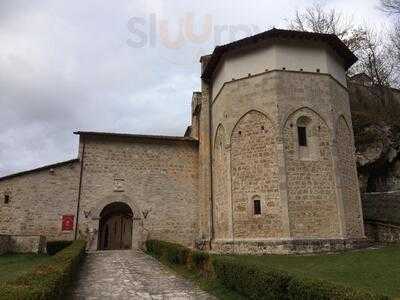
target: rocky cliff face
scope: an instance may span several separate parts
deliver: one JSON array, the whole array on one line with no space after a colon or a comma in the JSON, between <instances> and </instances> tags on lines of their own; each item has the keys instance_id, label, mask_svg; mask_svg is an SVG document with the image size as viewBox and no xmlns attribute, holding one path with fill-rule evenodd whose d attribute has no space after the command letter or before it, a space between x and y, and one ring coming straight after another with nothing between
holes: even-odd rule
<instances>
[{"instance_id":1,"label":"rocky cliff face","mask_svg":"<svg viewBox=\"0 0 400 300\"><path fill-rule=\"evenodd\" d=\"M361 191L366 192L383 191L400 189L400 91L396 90L384 90L373 87L358 82L350 81L349 86L350 100L355 138L358 171Z\"/></svg>"}]
</instances>

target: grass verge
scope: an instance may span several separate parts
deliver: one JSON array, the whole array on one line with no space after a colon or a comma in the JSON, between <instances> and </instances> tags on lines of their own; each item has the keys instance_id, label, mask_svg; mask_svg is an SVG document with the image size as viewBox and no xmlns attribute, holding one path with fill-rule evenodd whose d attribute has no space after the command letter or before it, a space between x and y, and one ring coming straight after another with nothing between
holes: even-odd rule
<instances>
[{"instance_id":1,"label":"grass verge","mask_svg":"<svg viewBox=\"0 0 400 300\"><path fill-rule=\"evenodd\" d=\"M47 255L25 254L19 254L9 253L0 256L0 282L4 282L11 281L19 277L32 271L34 267L45 262L51 258Z\"/></svg>"},{"instance_id":2,"label":"grass verge","mask_svg":"<svg viewBox=\"0 0 400 300\"><path fill-rule=\"evenodd\" d=\"M262 266L281 270L285 270L302 278L313 278L326 280L350 287L363 289L367 289L373 292L390 296L400 298L400 246L386 247L388 248L355 251L326 255L320 255L300 256L292 255L288 256L282 255L249 256L241 255L235 256L236 260L248 263L255 263Z\"/></svg>"},{"instance_id":3,"label":"grass verge","mask_svg":"<svg viewBox=\"0 0 400 300\"><path fill-rule=\"evenodd\" d=\"M159 241L150 241L146 243L148 252L187 278L195 281L202 288L222 299L293 299L366 300L389 299L398 296L396 283L398 278L397 271L398 265L391 267L387 265L390 261L390 257L396 256L395 263L398 255L397 248L392 248L370 251L350 252L334 255L298 256L281 256L277 255L265 256L246 256L212 255L202 252L191 250L180 245ZM363 281L369 279L373 280L384 275L384 277L369 285ZM378 285L385 285L385 280L392 280L384 289ZM366 272L370 274L361 276ZM390 275L395 277L389 279Z\"/></svg>"},{"instance_id":4,"label":"grass verge","mask_svg":"<svg viewBox=\"0 0 400 300\"><path fill-rule=\"evenodd\" d=\"M85 253L85 241L75 241L68 247L31 268L31 270L9 280L0 282L0 299L29 299L36 300L59 299L63 297L71 283L82 259Z\"/></svg>"}]
</instances>

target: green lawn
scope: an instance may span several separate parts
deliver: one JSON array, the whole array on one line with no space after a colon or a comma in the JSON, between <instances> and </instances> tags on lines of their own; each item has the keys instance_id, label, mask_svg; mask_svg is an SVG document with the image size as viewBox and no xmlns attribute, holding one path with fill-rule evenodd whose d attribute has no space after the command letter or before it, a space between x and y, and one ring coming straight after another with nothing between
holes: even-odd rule
<instances>
[{"instance_id":1,"label":"green lawn","mask_svg":"<svg viewBox=\"0 0 400 300\"><path fill-rule=\"evenodd\" d=\"M271 255L261 256L234 256L239 260L251 261L281 270L285 270L303 277L311 277L328 280L354 287L369 289L375 292L398 298L400 299L400 247L389 247L384 249L355 251L328 255L298 256Z\"/></svg>"},{"instance_id":2,"label":"green lawn","mask_svg":"<svg viewBox=\"0 0 400 300\"><path fill-rule=\"evenodd\" d=\"M6 254L0 256L0 282L10 281L32 270L33 267L49 259L50 257L45 255L25 254Z\"/></svg>"}]
</instances>

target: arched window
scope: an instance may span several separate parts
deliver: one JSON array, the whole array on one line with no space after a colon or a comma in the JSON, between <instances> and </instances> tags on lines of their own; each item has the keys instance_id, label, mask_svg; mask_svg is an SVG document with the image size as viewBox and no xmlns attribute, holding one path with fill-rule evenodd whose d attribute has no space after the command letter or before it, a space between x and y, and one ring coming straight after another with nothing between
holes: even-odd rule
<instances>
[{"instance_id":1,"label":"arched window","mask_svg":"<svg viewBox=\"0 0 400 300\"><path fill-rule=\"evenodd\" d=\"M314 127L313 122L311 118L307 116L302 116L297 119L296 127L297 125L297 140L299 159L302 160L317 160L319 157L319 140L318 133Z\"/></svg>"}]
</instances>

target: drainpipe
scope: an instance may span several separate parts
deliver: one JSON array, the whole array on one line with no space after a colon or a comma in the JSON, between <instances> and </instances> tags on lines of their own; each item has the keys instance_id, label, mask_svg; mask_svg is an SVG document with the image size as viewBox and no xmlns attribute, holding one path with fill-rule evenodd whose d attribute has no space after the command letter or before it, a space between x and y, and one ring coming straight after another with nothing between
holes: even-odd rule
<instances>
[{"instance_id":1,"label":"drainpipe","mask_svg":"<svg viewBox=\"0 0 400 300\"><path fill-rule=\"evenodd\" d=\"M75 227L74 240L78 239L77 238L79 222L80 204L82 188L82 184L83 170L84 165L85 145L85 140L83 135L79 136L82 138L82 150L80 164L80 174L78 192L77 206L76 215L76 223Z\"/></svg>"}]
</instances>

